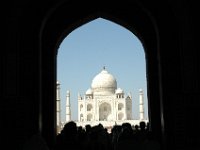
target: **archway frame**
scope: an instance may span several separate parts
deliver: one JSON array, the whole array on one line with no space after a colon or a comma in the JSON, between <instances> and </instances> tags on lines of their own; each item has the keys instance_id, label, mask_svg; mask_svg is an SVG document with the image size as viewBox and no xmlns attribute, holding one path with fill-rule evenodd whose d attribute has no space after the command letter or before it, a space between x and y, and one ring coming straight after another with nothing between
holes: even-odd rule
<instances>
[{"instance_id":1,"label":"archway frame","mask_svg":"<svg viewBox=\"0 0 200 150\"><path fill-rule=\"evenodd\" d=\"M159 53L159 36L156 24L153 18L148 11L140 4L136 2L132 2L135 4L123 3L108 4L105 2L100 3L102 4L97 5L90 3L79 2L79 4L71 2L62 2L50 10L45 19L42 25L39 39L40 45L40 84L41 91L40 102L41 100L40 115L41 115L40 120L41 132L47 143L51 147L55 140L56 130L56 68L58 48L63 39L71 32L78 27L95 19L100 17L111 21L120 25L136 35L141 41L145 50L146 65L147 75L146 73L147 81L148 110L148 111L151 130L154 132L158 139L161 139L162 131L164 123L162 119L162 109L161 84L159 64L160 64L158 57ZM73 12L78 9L78 12L75 13ZM78 7L80 4L82 7Z\"/></svg>"}]
</instances>

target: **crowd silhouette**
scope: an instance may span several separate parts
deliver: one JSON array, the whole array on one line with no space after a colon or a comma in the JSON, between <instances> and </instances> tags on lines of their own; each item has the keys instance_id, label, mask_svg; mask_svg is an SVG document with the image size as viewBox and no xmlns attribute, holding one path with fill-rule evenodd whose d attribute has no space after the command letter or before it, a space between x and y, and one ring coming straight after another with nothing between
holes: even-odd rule
<instances>
[{"instance_id":1,"label":"crowd silhouette","mask_svg":"<svg viewBox=\"0 0 200 150\"><path fill-rule=\"evenodd\" d=\"M153 133L149 129L149 123L146 123L142 121L137 125L134 126L129 123L124 123L121 125L114 125L110 132L105 128L104 128L102 124L99 124L95 126L87 125L85 127L79 126L77 126L75 122L71 121L67 123L66 123L61 131L57 136L56 139L56 143L54 147L54 150L135 150L161 150L160 145L158 141L155 137Z\"/></svg>"}]
</instances>

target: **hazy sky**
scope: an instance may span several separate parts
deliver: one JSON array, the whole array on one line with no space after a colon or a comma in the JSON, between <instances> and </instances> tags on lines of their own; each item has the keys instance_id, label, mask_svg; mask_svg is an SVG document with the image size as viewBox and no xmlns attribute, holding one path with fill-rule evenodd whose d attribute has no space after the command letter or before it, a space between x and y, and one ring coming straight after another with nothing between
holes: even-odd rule
<instances>
[{"instance_id":1,"label":"hazy sky","mask_svg":"<svg viewBox=\"0 0 200 150\"><path fill-rule=\"evenodd\" d=\"M57 79L60 83L61 89L60 93L61 95L61 111L62 121L65 121L65 109L66 91L69 90L71 95L71 99L70 99L72 119L77 121L78 115L78 102L77 97L79 92L83 96L87 90L91 85L92 80L103 68L104 65L107 71L115 77L117 81L117 86L124 90L125 94L132 93L133 114L133 118L138 119L139 117L139 90L141 87L144 91L145 114L145 118L149 117L148 116L147 107L146 71L145 58L144 50L142 44L138 38L131 32L125 28L113 22L100 18L98 18L78 28L69 34L62 42L58 50L57 63Z\"/></svg>"}]
</instances>

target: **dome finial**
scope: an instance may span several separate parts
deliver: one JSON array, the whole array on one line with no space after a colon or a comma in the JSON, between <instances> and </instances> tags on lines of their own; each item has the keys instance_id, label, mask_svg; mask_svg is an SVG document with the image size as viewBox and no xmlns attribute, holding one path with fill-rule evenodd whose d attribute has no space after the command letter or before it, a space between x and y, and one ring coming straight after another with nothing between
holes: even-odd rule
<instances>
[{"instance_id":1,"label":"dome finial","mask_svg":"<svg viewBox=\"0 0 200 150\"><path fill-rule=\"evenodd\" d=\"M103 66L103 70L105 70L105 66Z\"/></svg>"}]
</instances>

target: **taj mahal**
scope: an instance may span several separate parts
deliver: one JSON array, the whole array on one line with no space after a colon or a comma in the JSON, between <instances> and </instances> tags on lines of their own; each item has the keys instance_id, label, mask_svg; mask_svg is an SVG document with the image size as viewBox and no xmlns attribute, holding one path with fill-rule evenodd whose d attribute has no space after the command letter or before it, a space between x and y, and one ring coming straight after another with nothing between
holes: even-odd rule
<instances>
[{"instance_id":1,"label":"taj mahal","mask_svg":"<svg viewBox=\"0 0 200 150\"><path fill-rule=\"evenodd\" d=\"M132 97L131 93L126 94L121 88L117 87L117 81L114 76L107 71L105 67L93 78L91 85L82 97L79 93L77 98L78 102L78 121L76 121L77 126L81 126L85 127L85 125L89 124L92 126L96 125L100 123L105 127L110 128L117 124L121 125L122 123L127 122L133 125L139 124L140 121L148 122L148 119L144 118L144 97L143 90L139 88L139 99L138 97L139 103L139 119L134 119L132 116ZM61 128L60 99L60 84L61 83L57 82L57 125L58 129ZM70 97L70 92L67 90L66 99L66 123L71 121Z\"/></svg>"}]
</instances>

